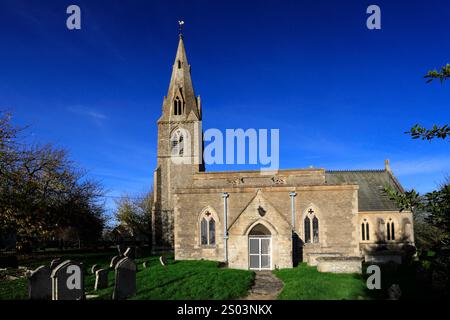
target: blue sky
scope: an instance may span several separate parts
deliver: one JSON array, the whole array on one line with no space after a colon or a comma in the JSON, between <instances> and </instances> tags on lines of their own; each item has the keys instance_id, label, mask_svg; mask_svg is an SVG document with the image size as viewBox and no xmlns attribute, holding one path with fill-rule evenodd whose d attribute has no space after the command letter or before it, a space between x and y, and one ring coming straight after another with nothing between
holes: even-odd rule
<instances>
[{"instance_id":1,"label":"blue sky","mask_svg":"<svg viewBox=\"0 0 450 320\"><path fill-rule=\"evenodd\" d=\"M280 167L287 168L322 167L328 169L381 169L388 157L395 173L406 188L415 188L421 192L430 191L450 172L450 150L448 142L438 141L429 142L415 141L403 133L416 123L428 126L450 122L450 82L426 84L422 76L429 70L450 62L450 3L446 1L326 1L322 0L298 1L126 1L0 0L0 109L13 111L16 124L30 125L29 140L39 143L51 142L69 150L72 158L89 171L89 175L101 181L108 190L107 205L112 208L113 198L125 192L135 194L148 190L152 184L152 175L156 162L156 122L160 115L162 100L167 91L178 39L177 20L185 19L185 41L196 93L202 96L204 128L280 128ZM66 9L70 4L80 5L82 12L82 30L70 31L65 27ZM380 5L382 14L382 30L371 31L366 28L366 7L371 4ZM207 170L255 169L255 166L208 166Z\"/></svg>"}]
</instances>

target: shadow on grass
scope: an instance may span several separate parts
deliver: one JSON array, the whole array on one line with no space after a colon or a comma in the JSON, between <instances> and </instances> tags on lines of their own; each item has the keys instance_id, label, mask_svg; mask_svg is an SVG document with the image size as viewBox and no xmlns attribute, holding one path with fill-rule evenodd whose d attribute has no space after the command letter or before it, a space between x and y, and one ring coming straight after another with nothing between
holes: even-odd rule
<instances>
[{"instance_id":1,"label":"shadow on grass","mask_svg":"<svg viewBox=\"0 0 450 320\"><path fill-rule=\"evenodd\" d=\"M439 294L432 289L431 284L426 278L427 277L420 268L420 261L414 261L410 263L401 265L396 265L392 263L384 264L376 264L380 267L381 275L381 289L369 290L366 285L365 294L372 299L382 300L389 299L388 289L394 284L399 285L401 292L401 300L431 300L440 298ZM364 282L371 275L366 272L368 266L375 263L367 263L363 265L363 272Z\"/></svg>"}]
</instances>

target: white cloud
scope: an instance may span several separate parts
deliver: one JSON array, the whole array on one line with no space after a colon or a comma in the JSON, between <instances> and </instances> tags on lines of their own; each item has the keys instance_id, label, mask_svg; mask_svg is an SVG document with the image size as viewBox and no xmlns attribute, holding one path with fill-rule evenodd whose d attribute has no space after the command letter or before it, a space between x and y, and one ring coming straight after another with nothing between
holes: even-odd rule
<instances>
[{"instance_id":1,"label":"white cloud","mask_svg":"<svg viewBox=\"0 0 450 320\"><path fill-rule=\"evenodd\" d=\"M107 118L107 116L93 109L85 108L77 106L73 107L68 107L67 110L68 111L72 113L80 115L89 117L95 120L106 120Z\"/></svg>"},{"instance_id":2,"label":"white cloud","mask_svg":"<svg viewBox=\"0 0 450 320\"><path fill-rule=\"evenodd\" d=\"M392 163L391 166L396 175L401 176L406 176L419 174L434 173L441 173L444 175L450 173L450 156L440 156L436 157L424 158L419 158L408 160L397 161Z\"/></svg>"}]
</instances>

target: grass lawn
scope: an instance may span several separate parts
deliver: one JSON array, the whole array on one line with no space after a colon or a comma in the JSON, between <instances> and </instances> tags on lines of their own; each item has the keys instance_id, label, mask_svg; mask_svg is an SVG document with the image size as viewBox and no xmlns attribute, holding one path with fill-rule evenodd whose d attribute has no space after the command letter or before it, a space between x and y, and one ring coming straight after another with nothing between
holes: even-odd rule
<instances>
[{"instance_id":1,"label":"grass lawn","mask_svg":"<svg viewBox=\"0 0 450 320\"><path fill-rule=\"evenodd\" d=\"M159 257L153 257L149 259L150 263L150 268L144 269L140 266L140 270L137 274L137 295L131 299L138 300L154 299L165 300L190 299L209 300L234 299L246 296L249 289L253 281L254 273L249 271L230 269L222 269L218 268L218 262L210 261L174 261L169 258L169 265L165 267L159 264ZM109 299L112 293L112 287L96 292L100 295L99 299ZM111 282L113 282L113 275L111 274Z\"/></svg>"},{"instance_id":2,"label":"grass lawn","mask_svg":"<svg viewBox=\"0 0 450 320\"><path fill-rule=\"evenodd\" d=\"M202 300L211 299L235 299L245 296L253 281L254 273L249 271L218 268L218 262L208 261L174 261L169 258L169 264L165 267L160 265L158 257L135 259L138 266L137 281L137 294L133 299L141 300L146 299L198 299ZM27 299L27 279L22 279L10 281L0 281L0 299ZM93 291L95 276L86 271L85 282L86 294L94 294L99 295L98 299L110 299L112 294L114 282L114 271L109 274L110 284L109 288L98 291ZM103 267L107 267L112 254L100 254L97 258L93 255L81 257L77 260L83 261L88 269L94 264L99 264ZM150 261L150 267L143 269L142 261ZM71 256L74 261L77 257Z\"/></svg>"},{"instance_id":3,"label":"grass lawn","mask_svg":"<svg viewBox=\"0 0 450 320\"><path fill-rule=\"evenodd\" d=\"M138 264L137 283L137 294L133 299L143 300L148 299L197 299L201 300L214 299L235 299L246 296L254 278L254 273L250 271L218 268L218 263L211 261L174 261L170 257L168 267L161 266L157 255L134 260ZM284 288L277 298L283 300L310 300L373 299L387 299L387 289L394 283L399 284L402 291L402 299L432 299L434 296L430 290L416 280L416 265L400 266L394 270L389 270L388 266L382 268L382 290L368 290L366 286L366 274L364 266L362 275L354 274L319 273L315 267L308 267L305 263L295 268L278 270L273 273L284 282ZM89 270L93 264L99 264L105 268L109 267L110 258L115 255L117 251L113 250L96 253L66 253L57 257L82 261L86 267L85 278L85 286L86 294L98 295L98 299L111 299L114 283L114 271L109 272L109 288L98 291L94 291L95 276L90 274ZM27 299L28 284L26 279L22 278L11 281L0 281L0 300ZM47 265L57 256L49 254L25 259L20 261L20 265L34 268L43 264ZM141 264L145 261L149 261L149 267L144 270Z\"/></svg>"},{"instance_id":4,"label":"grass lawn","mask_svg":"<svg viewBox=\"0 0 450 320\"><path fill-rule=\"evenodd\" d=\"M366 283L362 276L358 274L345 274L323 273L318 272L316 267L309 267L304 263L293 269L285 269L274 271L274 274L284 282L284 287L281 293L279 294L278 299L283 300L318 300L367 299L367 294Z\"/></svg>"}]
</instances>

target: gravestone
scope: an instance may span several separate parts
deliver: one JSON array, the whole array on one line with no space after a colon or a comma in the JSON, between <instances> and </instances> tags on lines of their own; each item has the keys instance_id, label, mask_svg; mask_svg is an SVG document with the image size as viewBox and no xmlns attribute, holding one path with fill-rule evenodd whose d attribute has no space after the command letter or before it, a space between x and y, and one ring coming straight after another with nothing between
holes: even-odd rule
<instances>
[{"instance_id":1,"label":"gravestone","mask_svg":"<svg viewBox=\"0 0 450 320\"><path fill-rule=\"evenodd\" d=\"M101 269L101 266L97 264L94 264L91 268L91 273L94 274L95 274L97 270Z\"/></svg>"},{"instance_id":2,"label":"gravestone","mask_svg":"<svg viewBox=\"0 0 450 320\"><path fill-rule=\"evenodd\" d=\"M168 263L166 258L163 256L161 256L160 259L159 259L162 266L167 266Z\"/></svg>"},{"instance_id":3,"label":"gravestone","mask_svg":"<svg viewBox=\"0 0 450 320\"><path fill-rule=\"evenodd\" d=\"M108 287L108 279L109 269L97 269L95 273L96 277L94 290L95 288L96 292L98 290L103 289Z\"/></svg>"},{"instance_id":4,"label":"gravestone","mask_svg":"<svg viewBox=\"0 0 450 320\"><path fill-rule=\"evenodd\" d=\"M118 262L119 261L123 258L119 256L114 256L111 260L110 264L110 268L116 269L115 268Z\"/></svg>"},{"instance_id":5,"label":"gravestone","mask_svg":"<svg viewBox=\"0 0 450 320\"><path fill-rule=\"evenodd\" d=\"M129 258L131 259L135 259L135 251L134 247L128 247L124 254L124 256Z\"/></svg>"},{"instance_id":6,"label":"gravestone","mask_svg":"<svg viewBox=\"0 0 450 320\"><path fill-rule=\"evenodd\" d=\"M124 251L125 249L124 245L120 244L117 245L118 255L122 257L124 256Z\"/></svg>"},{"instance_id":7,"label":"gravestone","mask_svg":"<svg viewBox=\"0 0 450 320\"><path fill-rule=\"evenodd\" d=\"M390 286L387 291L388 291L388 299L391 300L399 300L402 294L401 290L399 285L395 284L394 284Z\"/></svg>"},{"instance_id":8,"label":"gravestone","mask_svg":"<svg viewBox=\"0 0 450 320\"><path fill-rule=\"evenodd\" d=\"M82 300L85 298L84 289L84 281L83 264L67 260L58 265L51 273L52 285L52 300Z\"/></svg>"},{"instance_id":9,"label":"gravestone","mask_svg":"<svg viewBox=\"0 0 450 320\"><path fill-rule=\"evenodd\" d=\"M52 296L51 270L49 266L47 266L40 266L30 274L27 276L28 280L28 295L29 299L34 300L51 300Z\"/></svg>"},{"instance_id":10,"label":"gravestone","mask_svg":"<svg viewBox=\"0 0 450 320\"><path fill-rule=\"evenodd\" d=\"M62 259L58 258L57 259L53 259L50 264L50 269L52 269L52 270L58 266L62 261Z\"/></svg>"},{"instance_id":11,"label":"gravestone","mask_svg":"<svg viewBox=\"0 0 450 320\"><path fill-rule=\"evenodd\" d=\"M136 293L136 264L130 258L126 257L118 262L115 269L115 283L114 290L112 298L115 300L120 300L128 298L134 296Z\"/></svg>"}]
</instances>

